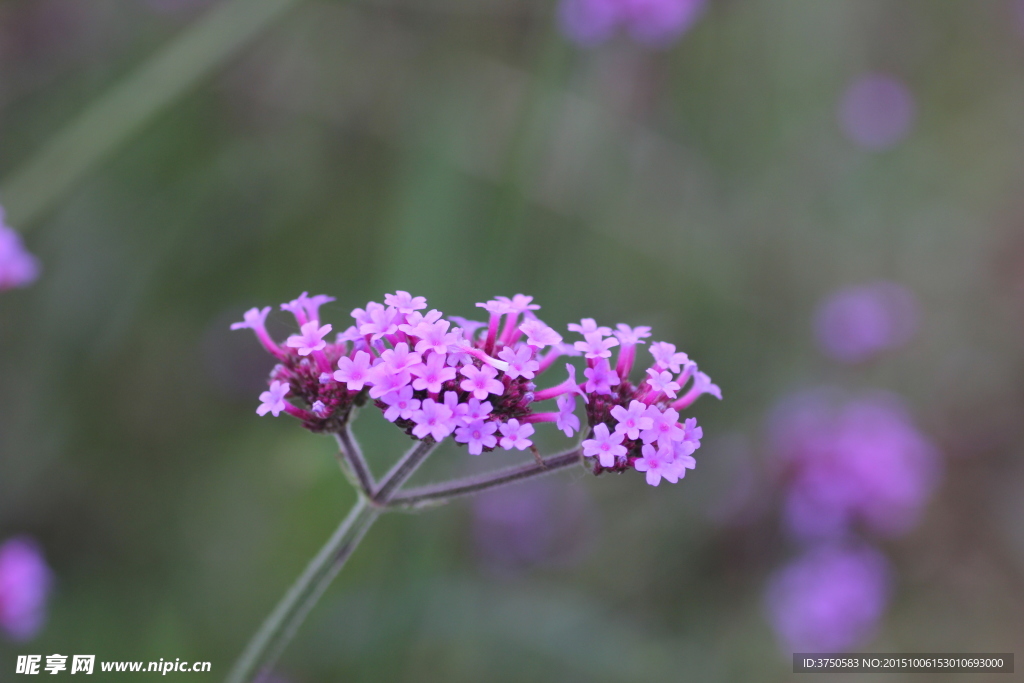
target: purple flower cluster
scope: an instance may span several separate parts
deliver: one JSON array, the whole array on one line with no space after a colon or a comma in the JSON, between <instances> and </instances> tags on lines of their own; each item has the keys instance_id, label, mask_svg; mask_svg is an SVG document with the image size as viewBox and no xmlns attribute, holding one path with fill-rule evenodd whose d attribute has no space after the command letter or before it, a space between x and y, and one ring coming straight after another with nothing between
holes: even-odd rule
<instances>
[{"instance_id":1,"label":"purple flower cluster","mask_svg":"<svg viewBox=\"0 0 1024 683\"><path fill-rule=\"evenodd\" d=\"M913 526L937 481L940 462L936 450L916 428L901 401L888 394L870 394L844 402L828 391L812 391L795 397L784 403L776 413L772 423L774 450L787 482L784 521L789 531L799 539L841 538L858 529L890 536L904 532Z\"/></svg>"},{"instance_id":2,"label":"purple flower cluster","mask_svg":"<svg viewBox=\"0 0 1024 683\"><path fill-rule=\"evenodd\" d=\"M37 279L40 269L38 260L26 250L18 233L6 225L4 219L4 210L0 206L0 291L18 287L24 287L29 285Z\"/></svg>"},{"instance_id":3,"label":"purple flower cluster","mask_svg":"<svg viewBox=\"0 0 1024 683\"><path fill-rule=\"evenodd\" d=\"M766 599L768 616L783 648L790 652L841 652L860 646L871 637L887 606L890 590L890 571L885 557L877 551L863 546L830 545L812 549L775 573L769 581Z\"/></svg>"},{"instance_id":4,"label":"purple flower cluster","mask_svg":"<svg viewBox=\"0 0 1024 683\"><path fill-rule=\"evenodd\" d=\"M766 602L770 621L787 652L837 652L857 647L869 638L885 611L889 595L890 573L884 556L855 539L874 534L890 536L908 531L916 521L938 479L940 462L936 451L914 425L904 405L894 396L882 393L865 394L849 400L837 391L824 389L801 393L783 402L773 416L771 429L775 462L785 483L783 524L792 537L807 546L802 555L775 574L769 583Z\"/></svg>"},{"instance_id":5,"label":"purple flower cluster","mask_svg":"<svg viewBox=\"0 0 1024 683\"><path fill-rule=\"evenodd\" d=\"M45 619L45 608L52 581L51 573L37 544L27 537L14 537L0 545L0 630L13 640L26 641L34 637L42 627Z\"/></svg>"},{"instance_id":6,"label":"purple flower cluster","mask_svg":"<svg viewBox=\"0 0 1024 683\"><path fill-rule=\"evenodd\" d=\"M896 282L877 281L843 288L833 293L822 303L815 317L815 332L820 348L830 357L841 362L854 363L867 360L882 352L906 344L917 330L918 304L912 292Z\"/></svg>"},{"instance_id":7,"label":"purple flower cluster","mask_svg":"<svg viewBox=\"0 0 1024 683\"><path fill-rule=\"evenodd\" d=\"M646 473L648 484L657 485L662 478L674 483L696 464L691 454L699 447L702 434L693 417L680 424L678 414L705 392L721 398L720 389L672 344L657 342L649 346L654 362L638 385L629 382L639 344L650 335L650 329L619 324L614 332L589 318L567 327L584 338L571 345L533 313L540 308L529 296L499 297L477 305L489 314L486 322L472 321L427 309L426 298L400 291L351 312L355 323L328 342L332 326L319 321L319 306L334 299L306 294L280 307L294 315L299 331L280 345L267 334L265 323L271 308L252 309L232 329L251 328L265 348L280 361L271 372L269 390L261 394L258 415L289 413L314 431L338 432L347 423L352 407L370 400L412 438L438 441L451 436L475 455L496 449L534 450L532 439L535 423L552 422L569 437L581 429L575 412L577 395L586 403L590 437L582 442L584 456L591 459L595 473L633 469ZM553 386L538 390L534 382L562 356L585 356L584 382L577 381L575 366L566 363L567 379ZM557 411L534 412L534 403L555 400ZM618 353L613 367L610 359L616 346ZM301 399L302 408L288 398Z\"/></svg>"},{"instance_id":8,"label":"purple flower cluster","mask_svg":"<svg viewBox=\"0 0 1024 683\"><path fill-rule=\"evenodd\" d=\"M562 0L559 6L558 15L563 33L571 40L581 45L590 46L605 42L621 29L635 40L648 45L661 46L669 44L688 30L701 14L705 5L705 0Z\"/></svg>"}]
</instances>

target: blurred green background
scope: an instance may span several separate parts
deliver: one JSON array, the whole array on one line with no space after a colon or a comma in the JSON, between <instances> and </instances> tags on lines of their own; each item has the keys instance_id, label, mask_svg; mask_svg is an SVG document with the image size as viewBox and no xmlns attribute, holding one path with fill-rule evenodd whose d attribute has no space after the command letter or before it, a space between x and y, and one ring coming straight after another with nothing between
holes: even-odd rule
<instances>
[{"instance_id":1,"label":"blurred green background","mask_svg":"<svg viewBox=\"0 0 1024 683\"><path fill-rule=\"evenodd\" d=\"M823 383L898 391L947 460L944 481L915 532L883 546L899 572L896 596L872 651L1024 652L1024 32L1007 0L941 4L927 0L712 0L694 28L669 50L651 50L620 40L587 51L568 44L556 30L551 2L516 0L211 1L7 0L0 5L0 200L45 270L34 287L0 294L0 538L27 532L40 540L57 578L47 628L26 646L0 641L0 680L12 680L16 653L94 653L105 660L212 660L214 673L189 680L219 680L259 623L355 499L334 462L333 440L254 413L270 362L250 334L227 331L246 308L288 301L304 290L338 297L321 314L340 331L352 308L405 288L449 314L477 317L474 302L522 291L537 297L544 320L559 329L582 317L647 325L694 357L722 388L726 401L703 400L691 411L705 428L698 468L676 486L647 487L639 474L595 479L578 470L532 490L552 512L529 522L558 532L546 551L508 563L487 549L487 517L469 501L417 515L388 515L376 525L279 664L290 681L777 681L795 679L762 614L764 579L792 552L778 530L777 500L764 461L765 416L785 392ZM811 320L820 299L839 286L879 278L897 280L914 290L922 306L921 329L909 347L867 365L840 367L815 349ZM897 74L918 103L915 127L901 144L884 152L865 151L842 136L835 109L848 83L866 70ZM376 471L383 472L404 441L367 410L355 428ZM476 462L450 447L416 479L516 462L520 454L495 452ZM278 313L269 328L280 339L291 329Z\"/></svg>"}]
</instances>

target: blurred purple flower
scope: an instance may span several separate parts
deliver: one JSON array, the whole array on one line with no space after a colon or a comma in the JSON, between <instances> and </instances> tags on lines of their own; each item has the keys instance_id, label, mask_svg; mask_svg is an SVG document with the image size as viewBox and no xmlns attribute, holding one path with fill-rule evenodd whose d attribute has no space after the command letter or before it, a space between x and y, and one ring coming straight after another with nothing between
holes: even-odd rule
<instances>
[{"instance_id":1,"label":"blurred purple flower","mask_svg":"<svg viewBox=\"0 0 1024 683\"><path fill-rule=\"evenodd\" d=\"M802 539L836 538L847 534L858 524L870 531L888 535L903 533L912 527L938 480L940 462L936 450L916 428L901 401L889 394L875 393L844 401L826 389L803 393L784 402L774 414L771 427L774 453L788 480L784 514L785 526L795 536Z\"/></svg>"},{"instance_id":2,"label":"blurred purple flower","mask_svg":"<svg viewBox=\"0 0 1024 683\"><path fill-rule=\"evenodd\" d=\"M593 515L585 490L579 487L562 488L542 479L488 492L477 497L473 504L473 534L478 555L489 569L503 573L513 572L537 565L568 565L579 561L589 548L595 529L592 523Z\"/></svg>"},{"instance_id":3,"label":"blurred purple flower","mask_svg":"<svg viewBox=\"0 0 1024 683\"><path fill-rule=\"evenodd\" d=\"M1013 0L1011 11L1012 11L1014 24L1017 31L1020 35L1024 36L1024 0Z\"/></svg>"},{"instance_id":4,"label":"blurred purple flower","mask_svg":"<svg viewBox=\"0 0 1024 683\"><path fill-rule=\"evenodd\" d=\"M810 551L776 572L769 580L766 595L768 617L784 652L838 652L847 651L862 645L872 637L885 611L889 597L890 571L885 556L871 548L820 547Z\"/></svg>"},{"instance_id":5,"label":"blurred purple flower","mask_svg":"<svg viewBox=\"0 0 1024 683\"><path fill-rule=\"evenodd\" d=\"M853 142L870 150L879 151L892 147L903 139L909 131L915 117L915 104L912 94L903 82L887 74L867 74L861 76L850 85L842 97L839 110L839 119L843 132Z\"/></svg>"},{"instance_id":6,"label":"blurred purple flower","mask_svg":"<svg viewBox=\"0 0 1024 683\"><path fill-rule=\"evenodd\" d=\"M558 9L560 25L565 35L572 41L584 46L592 46L609 40L620 28L638 42L653 46L666 46L678 38L690 28L703 11L706 0L562 0Z\"/></svg>"},{"instance_id":7,"label":"blurred purple flower","mask_svg":"<svg viewBox=\"0 0 1024 683\"><path fill-rule=\"evenodd\" d=\"M908 342L918 328L918 305L913 293L905 287L894 282L878 281L844 288L831 294L819 307L814 323L817 340L823 352L835 360L852 363L864 361L885 350L898 347Z\"/></svg>"},{"instance_id":8,"label":"blurred purple flower","mask_svg":"<svg viewBox=\"0 0 1024 683\"><path fill-rule=\"evenodd\" d=\"M6 225L4 218L4 210L0 206L0 291L18 287L25 287L35 281L39 273L39 264L37 259L25 249L18 233Z\"/></svg>"},{"instance_id":9,"label":"blurred purple flower","mask_svg":"<svg viewBox=\"0 0 1024 683\"><path fill-rule=\"evenodd\" d=\"M0 545L0 629L10 638L17 641L27 641L34 637L42 627L45 619L45 607L52 581L52 576L39 547L32 539L23 536L12 538Z\"/></svg>"}]
</instances>

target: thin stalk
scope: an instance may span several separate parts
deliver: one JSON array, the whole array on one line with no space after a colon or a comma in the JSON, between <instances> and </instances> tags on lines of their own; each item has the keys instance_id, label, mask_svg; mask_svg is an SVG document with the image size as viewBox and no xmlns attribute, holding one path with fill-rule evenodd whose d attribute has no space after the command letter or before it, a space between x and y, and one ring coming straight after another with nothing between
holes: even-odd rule
<instances>
[{"instance_id":1,"label":"thin stalk","mask_svg":"<svg viewBox=\"0 0 1024 683\"><path fill-rule=\"evenodd\" d=\"M359 495L356 503L334 533L264 622L228 675L225 683L245 683L251 680L258 681L267 674L325 590L341 569L369 528L381 513L381 508L370 504L365 496Z\"/></svg>"},{"instance_id":2,"label":"thin stalk","mask_svg":"<svg viewBox=\"0 0 1024 683\"><path fill-rule=\"evenodd\" d=\"M437 442L430 439L420 441L407 452L393 467L385 477L380 486L372 497L374 503L382 506L387 504L398 489L415 471L437 446Z\"/></svg>"},{"instance_id":3,"label":"thin stalk","mask_svg":"<svg viewBox=\"0 0 1024 683\"><path fill-rule=\"evenodd\" d=\"M473 494L526 479L546 475L579 464L583 459L579 448L544 458L539 462L529 463L499 471L452 481L409 489L398 493L392 497L388 503L388 507L412 509L447 503L454 498Z\"/></svg>"},{"instance_id":4,"label":"thin stalk","mask_svg":"<svg viewBox=\"0 0 1024 683\"><path fill-rule=\"evenodd\" d=\"M367 496L371 496L376 487L376 483L359 446L351 432L350 428L346 425L342 432L335 434L339 447L339 454L342 460L343 470L347 469L353 477L353 484Z\"/></svg>"}]
</instances>

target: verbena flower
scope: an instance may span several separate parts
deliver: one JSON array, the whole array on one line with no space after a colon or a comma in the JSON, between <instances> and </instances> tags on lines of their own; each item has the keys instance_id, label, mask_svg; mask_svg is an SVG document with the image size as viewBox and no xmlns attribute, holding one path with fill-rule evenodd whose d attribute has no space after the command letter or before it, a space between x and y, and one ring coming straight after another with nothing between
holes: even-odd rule
<instances>
[{"instance_id":1,"label":"verbena flower","mask_svg":"<svg viewBox=\"0 0 1024 683\"><path fill-rule=\"evenodd\" d=\"M351 312L355 323L329 342L330 325L319 321L319 305L329 298L304 295L282 307L293 314L299 331L279 346L265 330L269 308L251 310L232 329L251 328L265 348L280 361L270 374L270 389L261 395L260 414L288 412L316 432L341 432L354 408L372 401L390 421L414 438L440 440L450 436L476 456L497 449L533 450L534 423L552 422L569 437L581 430L575 397L583 397L588 420L581 449L596 474L639 469L654 486L663 478L674 483L696 464L691 454L699 447L702 434L693 417L680 424L678 412L706 393L722 398L718 387L672 344L661 342L650 345L653 361L635 385L630 378L638 347L650 334L649 328L618 325L615 332L589 318L567 327L585 338L571 345L533 313L541 308L529 296L501 297L477 305L490 314L487 323L477 323L427 309L426 299L401 291L385 296L385 304L372 302ZM578 382L574 365L565 363L567 377L539 390L536 383L549 379L558 358L585 355L584 382ZM556 401L555 409L537 410L547 401Z\"/></svg>"},{"instance_id":2,"label":"verbena flower","mask_svg":"<svg viewBox=\"0 0 1024 683\"><path fill-rule=\"evenodd\" d=\"M839 652L851 650L865 644L874 632L887 606L890 589L890 573L887 562L882 554L868 547L825 546L813 549L776 572L769 581L766 594L766 607L769 619L784 652Z\"/></svg>"},{"instance_id":3,"label":"verbena flower","mask_svg":"<svg viewBox=\"0 0 1024 683\"><path fill-rule=\"evenodd\" d=\"M903 533L913 526L938 480L940 461L936 450L915 426L902 402L894 396L878 392L849 399L828 390L815 390L799 394L785 401L775 412L771 420L772 444L776 463L785 482L784 522L788 531L797 538L810 540L841 537L859 529L889 535Z\"/></svg>"},{"instance_id":4,"label":"verbena flower","mask_svg":"<svg viewBox=\"0 0 1024 683\"><path fill-rule=\"evenodd\" d=\"M584 46L593 46L606 41L622 30L635 41L652 46L666 46L687 31L699 17L706 4L705 0L562 0L558 9L558 17L562 31L570 40Z\"/></svg>"},{"instance_id":5,"label":"verbena flower","mask_svg":"<svg viewBox=\"0 0 1024 683\"><path fill-rule=\"evenodd\" d=\"M40 269L38 260L24 248L20 235L16 231L6 225L4 219L4 210L0 206L0 291L29 285L37 279Z\"/></svg>"},{"instance_id":6,"label":"verbena flower","mask_svg":"<svg viewBox=\"0 0 1024 683\"><path fill-rule=\"evenodd\" d=\"M28 537L13 537L0 545L0 631L13 640L26 641L34 637L42 627L45 620L45 609L52 582L51 572L44 559L38 544Z\"/></svg>"},{"instance_id":7,"label":"verbena flower","mask_svg":"<svg viewBox=\"0 0 1024 683\"><path fill-rule=\"evenodd\" d=\"M493 449L497 442L497 438L494 434L497 430L499 425L495 422L489 422L479 419L457 428L455 438L457 442L466 444L470 454L478 455L482 453L483 448Z\"/></svg>"}]
</instances>

